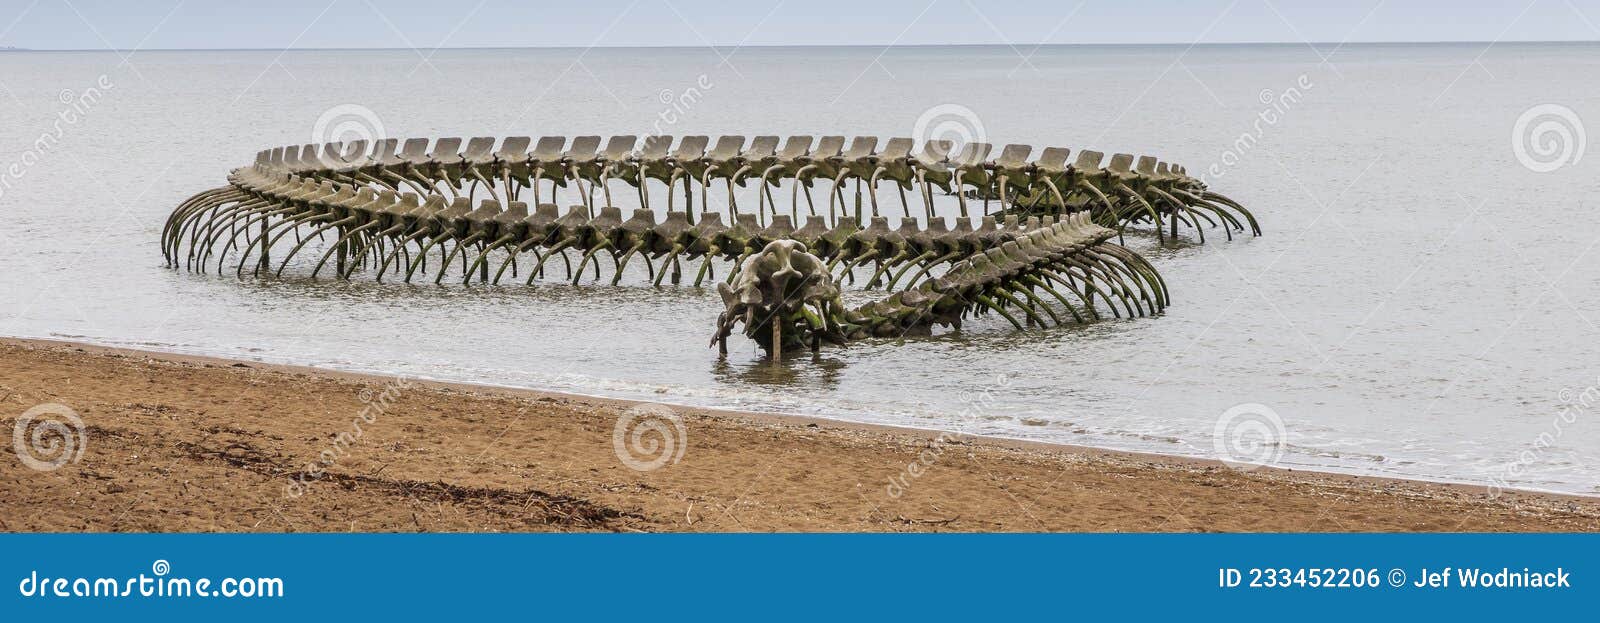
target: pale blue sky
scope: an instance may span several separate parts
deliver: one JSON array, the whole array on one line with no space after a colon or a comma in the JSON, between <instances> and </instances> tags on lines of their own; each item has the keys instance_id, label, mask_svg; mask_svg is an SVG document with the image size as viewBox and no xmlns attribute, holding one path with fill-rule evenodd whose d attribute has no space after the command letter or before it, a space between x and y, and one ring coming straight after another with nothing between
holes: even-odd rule
<instances>
[{"instance_id":1,"label":"pale blue sky","mask_svg":"<svg viewBox=\"0 0 1600 623\"><path fill-rule=\"evenodd\" d=\"M1516 0L1490 1L1356 0L1349 2L1311 2L1299 0L1077 0L989 2L974 0L586 0L575 2L516 2L509 0L147 0L0 0L0 45L39 49L157 49L224 48L453 47L799 45L1155 43L1600 40L1600 0Z\"/></svg>"}]
</instances>

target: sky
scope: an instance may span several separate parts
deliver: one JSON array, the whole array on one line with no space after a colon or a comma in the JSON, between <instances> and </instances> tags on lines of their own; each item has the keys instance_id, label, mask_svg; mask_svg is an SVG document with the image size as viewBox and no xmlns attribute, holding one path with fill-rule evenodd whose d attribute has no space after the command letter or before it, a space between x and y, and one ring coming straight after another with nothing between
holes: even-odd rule
<instances>
[{"instance_id":1,"label":"sky","mask_svg":"<svg viewBox=\"0 0 1600 623\"><path fill-rule=\"evenodd\" d=\"M202 49L528 47L761 45L1104 44L1283 42L1546 41L1600 40L1600 0L1353 0L1349 2L1288 0L1017 0L1003 3L974 0L595 0L518 3L512 0L0 0L0 46L34 49Z\"/></svg>"}]
</instances>

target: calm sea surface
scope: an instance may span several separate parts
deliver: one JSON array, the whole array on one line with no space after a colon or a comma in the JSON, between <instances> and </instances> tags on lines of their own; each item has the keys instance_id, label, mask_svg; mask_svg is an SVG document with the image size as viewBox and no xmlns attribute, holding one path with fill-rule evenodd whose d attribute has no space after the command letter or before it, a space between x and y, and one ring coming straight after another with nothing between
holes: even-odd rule
<instances>
[{"instance_id":1,"label":"calm sea surface","mask_svg":"<svg viewBox=\"0 0 1600 623\"><path fill-rule=\"evenodd\" d=\"M1162 453L1215 457L1218 419L1238 405L1274 413L1283 425L1280 465L1600 494L1600 417L1583 406L1600 393L1600 251L1600 155L1539 174L1520 164L1512 139L1519 115L1540 104L1562 104L1600 133L1600 45L1475 44L1304 46L1009 47L744 49L710 49L212 52L0 52L0 333L680 403L783 412ZM910 136L919 114L944 103L972 110L988 141L1156 154L1200 171L1219 163L1213 186L1256 211L1265 237L1160 248L1143 236L1128 243L1151 256L1173 289L1174 306L1163 316L1020 334L983 320L959 335L854 344L772 370L748 340L736 339L726 361L705 346L720 305L710 289L554 285L478 287L246 280L165 270L156 240L164 217L184 197L214 186L263 147L309 142L320 114L344 103L370 108L390 136L644 134L698 80L710 85L695 104L670 115L669 134L821 134ZM111 87L81 114L62 102L103 77ZM1293 86L1299 100L1271 106Z\"/></svg>"}]
</instances>

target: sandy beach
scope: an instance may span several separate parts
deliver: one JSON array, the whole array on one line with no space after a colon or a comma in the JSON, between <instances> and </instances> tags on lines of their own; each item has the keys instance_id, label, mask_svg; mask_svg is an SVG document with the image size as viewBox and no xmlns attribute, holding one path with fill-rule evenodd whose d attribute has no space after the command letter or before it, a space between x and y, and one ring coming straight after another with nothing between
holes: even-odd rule
<instances>
[{"instance_id":1,"label":"sandy beach","mask_svg":"<svg viewBox=\"0 0 1600 623\"><path fill-rule=\"evenodd\" d=\"M780 416L633 405L625 401L411 380L42 341L0 340L0 425L12 431L19 415L42 403L65 405L84 421L82 456L51 471L34 470L8 455L0 464L0 531L25 531L1332 531L1600 531L1600 499L1527 492L1490 493L1479 487L1267 469L1241 471L1211 462ZM619 417L643 414L641 447L613 443Z\"/></svg>"}]
</instances>

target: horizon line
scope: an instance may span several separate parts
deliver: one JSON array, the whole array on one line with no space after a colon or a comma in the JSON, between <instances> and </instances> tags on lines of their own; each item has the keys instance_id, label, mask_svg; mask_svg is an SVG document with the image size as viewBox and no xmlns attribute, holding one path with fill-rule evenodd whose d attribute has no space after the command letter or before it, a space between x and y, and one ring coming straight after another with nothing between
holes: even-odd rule
<instances>
[{"instance_id":1,"label":"horizon line","mask_svg":"<svg viewBox=\"0 0 1600 623\"><path fill-rule=\"evenodd\" d=\"M1383 40L1331 42L1253 41L1225 42L1048 43L926 43L904 44L744 44L680 45L594 45L590 46L562 45L543 46L501 45L431 47L291 47L287 48L257 47L232 48L220 47L164 48L33 48L0 45L0 52L103 52L250 51L281 52L306 51L400 51L423 50L440 51L463 50L573 50L600 49L639 49L644 50L726 48L742 49L749 48L857 48L880 49L950 47L1002 47L1039 49L1051 47L1211 47L1234 46L1331 46L1336 47L1394 45L1600 44L1600 40L1586 39L1554 39L1550 40L1444 40L1422 41Z\"/></svg>"}]
</instances>

